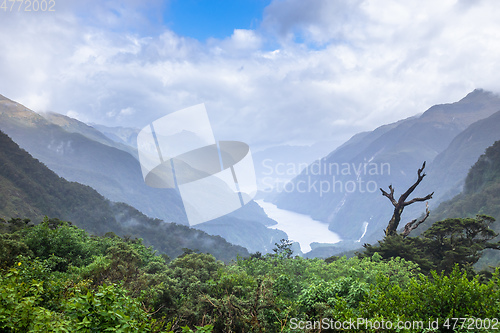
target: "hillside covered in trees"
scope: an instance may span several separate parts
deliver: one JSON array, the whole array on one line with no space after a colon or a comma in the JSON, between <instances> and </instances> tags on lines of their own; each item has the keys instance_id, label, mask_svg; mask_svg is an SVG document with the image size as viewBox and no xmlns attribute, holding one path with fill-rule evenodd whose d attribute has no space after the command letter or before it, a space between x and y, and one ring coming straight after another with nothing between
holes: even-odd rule
<instances>
[{"instance_id":1,"label":"hillside covered in trees","mask_svg":"<svg viewBox=\"0 0 500 333\"><path fill-rule=\"evenodd\" d=\"M433 271L422 274L418 264L399 258L384 259L377 253L362 258L303 259L292 255L289 242L284 241L276 245L274 253L263 256L256 254L228 265L216 260L212 255L188 251L171 261L143 245L140 240L122 239L110 233L102 237L90 236L81 229L56 219L47 219L35 226L20 219L0 220L0 331L5 332L284 332L402 332L425 332L470 331L494 332L498 327L500 288L499 270L488 276L465 272L452 262L448 263L449 271L440 273ZM460 322L450 318L464 318Z\"/></svg>"},{"instance_id":2,"label":"hillside covered in trees","mask_svg":"<svg viewBox=\"0 0 500 333\"><path fill-rule=\"evenodd\" d=\"M183 253L183 248L198 249L203 252L211 253L220 260L229 261L236 258L237 254L244 256L249 254L244 247L232 245L219 236L211 236L202 231L172 223L166 223L160 220L147 217L135 209L123 203L115 203L106 199L90 187L73 182L69 182L58 176L23 150L6 135L0 131L0 217L7 218L13 217L26 218L39 222L45 216L71 221L76 225L93 234L102 235L108 232L113 232L118 235L144 239L145 244L154 246L156 250L171 257L175 257Z\"/></svg>"},{"instance_id":3,"label":"hillside covered in trees","mask_svg":"<svg viewBox=\"0 0 500 333\"><path fill-rule=\"evenodd\" d=\"M463 192L458 195L451 200L443 203L433 211L430 220L424 224L428 228L435 221L448 217L472 217L478 214L486 214L500 220L500 141L497 141L491 146L487 148L485 152L472 167L469 171L465 180Z\"/></svg>"}]
</instances>

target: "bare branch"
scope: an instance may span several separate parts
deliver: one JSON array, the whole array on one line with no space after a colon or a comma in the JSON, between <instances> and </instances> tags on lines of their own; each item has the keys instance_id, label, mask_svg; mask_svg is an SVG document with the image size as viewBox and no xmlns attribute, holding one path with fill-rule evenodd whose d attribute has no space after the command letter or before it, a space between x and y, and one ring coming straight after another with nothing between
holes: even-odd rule
<instances>
[{"instance_id":1,"label":"bare branch","mask_svg":"<svg viewBox=\"0 0 500 333\"><path fill-rule=\"evenodd\" d=\"M400 197L397 202L394 198L394 190L391 184L389 187L390 193L387 192L380 188L382 195L386 197L390 200L394 207L394 213L385 230L386 236L391 236L397 234L398 227L401 220L401 216L405 207L414 203L428 200L432 198L434 192L422 198L418 197L408 201L405 201L408 197L415 189L418 186L425 176L423 172L425 168L426 162L424 161L421 168L417 172L418 177L415 183L404 193ZM405 231L403 231L404 238L407 235L425 220L429 214L428 209L425 217L421 221L415 220L408 223L405 227Z\"/></svg>"},{"instance_id":2,"label":"bare branch","mask_svg":"<svg viewBox=\"0 0 500 333\"><path fill-rule=\"evenodd\" d=\"M406 238L412 230L416 229L416 228L426 220L430 213L428 206L428 201L426 204L426 213L424 217L420 220L415 219L405 225L404 230L401 234L404 237L402 238Z\"/></svg>"},{"instance_id":3,"label":"bare branch","mask_svg":"<svg viewBox=\"0 0 500 333\"><path fill-rule=\"evenodd\" d=\"M414 203L417 202L427 201L427 200L431 199L434 193L433 191L432 193L422 198L415 198L407 202L404 202L403 205L406 206Z\"/></svg>"},{"instance_id":4,"label":"bare branch","mask_svg":"<svg viewBox=\"0 0 500 333\"><path fill-rule=\"evenodd\" d=\"M401 204L402 204L406 201L407 197L411 194L420 183L426 175L425 173L422 173L425 168L425 166L426 162L424 160L422 167L419 169L418 170L417 175L418 173L418 178L416 182L404 193L400 196L398 203Z\"/></svg>"},{"instance_id":5,"label":"bare branch","mask_svg":"<svg viewBox=\"0 0 500 333\"><path fill-rule=\"evenodd\" d=\"M394 190L391 184L390 186L389 184L390 194L385 191L381 188L380 189L384 197L385 195L392 203L395 207L397 205L397 201L394 198Z\"/></svg>"}]
</instances>

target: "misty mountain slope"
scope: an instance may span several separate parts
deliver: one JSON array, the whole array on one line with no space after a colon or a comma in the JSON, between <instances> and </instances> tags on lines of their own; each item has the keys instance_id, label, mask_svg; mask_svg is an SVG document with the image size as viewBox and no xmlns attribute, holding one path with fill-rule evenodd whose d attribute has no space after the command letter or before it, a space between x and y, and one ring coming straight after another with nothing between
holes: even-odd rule
<instances>
[{"instance_id":1,"label":"misty mountain slope","mask_svg":"<svg viewBox=\"0 0 500 333\"><path fill-rule=\"evenodd\" d=\"M429 164L440 153L446 149L455 137L473 123L490 116L500 109L500 97L484 90L475 90L456 103L433 106L420 116L406 119L387 128L380 128L359 138L352 144L347 143L321 160L319 164L313 164L299 176L295 178L290 186L294 190L281 193L275 202L282 208L293 210L311 215L314 219L329 222L331 230L338 233L345 241L357 241L363 234L367 225L366 233L362 241L367 242L383 237L383 230L391 216L393 207L389 201L380 194L379 187L387 188L392 183L397 197L416 180L416 172L424 160ZM424 210L425 206L415 205L413 213ZM310 186L302 187L306 191L300 191L300 185L308 185L316 183L316 188ZM409 218L410 210L404 212L403 221ZM430 184L433 189L440 184ZM319 165L322 172L316 172ZM322 191L320 184L324 186Z\"/></svg>"},{"instance_id":2,"label":"misty mountain slope","mask_svg":"<svg viewBox=\"0 0 500 333\"><path fill-rule=\"evenodd\" d=\"M138 159L137 150L131 146L127 144L118 142L108 137L100 131L76 119L67 116L52 112L45 113L40 114L52 123L61 127L67 131L73 133L79 133L92 140L124 151L131 154L133 156Z\"/></svg>"},{"instance_id":3,"label":"misty mountain slope","mask_svg":"<svg viewBox=\"0 0 500 333\"><path fill-rule=\"evenodd\" d=\"M260 206L253 201L251 201L239 209L224 216L194 226L192 227L206 232L211 235L221 236L230 243L242 246L253 252L260 252L265 253L270 252L275 245L274 244L283 238L288 238L286 233L267 228L266 226L275 225L277 222L269 218ZM130 144L133 140L135 147L138 130L130 128L116 127L109 127L93 123L92 127L97 128L109 138L115 141L119 144ZM191 133L183 133L180 135L191 135ZM190 139L183 136L184 140Z\"/></svg>"},{"instance_id":4,"label":"misty mountain slope","mask_svg":"<svg viewBox=\"0 0 500 333\"><path fill-rule=\"evenodd\" d=\"M4 129L20 145L58 174L66 179L89 185L110 200L129 204L149 216L182 224L188 224L181 198L174 189L160 189L147 186L143 181L141 168L137 159L122 149L123 144L114 142L93 128L75 119L56 114L45 115L51 122L19 104L5 98L0 101L0 129ZM230 237L229 231L218 228L209 230L211 234L226 236L230 239L238 239L238 245L255 248L259 246L262 253L274 242L276 231L265 228L261 225L271 225L277 223L268 218L260 206L254 203L246 205L223 220L226 225L232 219L237 227L230 228L237 234L246 236ZM245 220L244 224L239 220Z\"/></svg>"},{"instance_id":5,"label":"misty mountain slope","mask_svg":"<svg viewBox=\"0 0 500 333\"><path fill-rule=\"evenodd\" d=\"M175 190L167 189L157 189L149 187L144 183L139 162L130 154L122 150L98 142L78 133L71 133L50 122L43 117L19 104L1 96L0 101L0 129L9 135L15 142L58 174L68 180L78 182L90 186L110 200L129 204L149 216L184 224L188 224L184 211L181 200Z\"/></svg>"},{"instance_id":6,"label":"misty mountain slope","mask_svg":"<svg viewBox=\"0 0 500 333\"><path fill-rule=\"evenodd\" d=\"M108 200L91 188L74 182L70 182L58 176L23 150L6 135L0 131L0 217L7 219L11 217L29 218L38 223L45 215L70 221L91 233L101 235L107 232L113 232L119 235L126 235L143 238L145 244L154 246L159 252L175 257L183 253L183 248L197 249L203 252L211 253L221 260L229 261L236 258L237 254L244 256L248 254L247 250L241 247L230 244L220 237L210 236L204 232L173 223L166 223L157 219L150 219L135 209L123 203L113 203Z\"/></svg>"},{"instance_id":7,"label":"misty mountain slope","mask_svg":"<svg viewBox=\"0 0 500 333\"><path fill-rule=\"evenodd\" d=\"M467 175L470 169L478 159L485 151L487 147L491 146L495 141L500 140L500 110L492 115L485 119L480 120L474 123L454 138L450 145L433 160L428 169L428 177L421 185L419 190L415 194L436 191L432 201L434 207L438 203L451 198L461 192ZM435 187L438 183L440 187Z\"/></svg>"},{"instance_id":8,"label":"misty mountain slope","mask_svg":"<svg viewBox=\"0 0 500 333\"><path fill-rule=\"evenodd\" d=\"M497 221L492 227L500 233L500 141L494 142L500 140L500 111L491 116L472 124L464 131L457 135L447 149L437 156L434 162L428 169L428 175L419 186L422 193L429 193L431 185L424 186L429 183L436 185L438 181L442 183L457 184L451 189L461 192L463 183L463 192L451 199L436 206L436 197L440 197L438 189L430 204L437 208L431 208L431 214L424 224L411 233L411 237L419 235L430 227L434 222L448 218L473 217L478 214L492 215ZM338 244L315 247L306 257L328 257L350 249L360 249L363 243L349 242L342 242ZM497 265L500 260L500 256L497 251L487 250L485 256L479 261L479 266L483 268L489 265ZM415 206L414 212L418 215L424 211L424 206ZM391 212L387 209L387 219ZM489 147L493 141L493 146Z\"/></svg>"},{"instance_id":9,"label":"misty mountain slope","mask_svg":"<svg viewBox=\"0 0 500 333\"><path fill-rule=\"evenodd\" d=\"M284 231L266 228L277 223L276 221L268 217L262 207L252 200L247 204L235 211L224 216L193 226L196 228L204 231L211 235L217 235L222 237L231 243L245 247L252 253L258 252L265 253L271 252L280 239L288 239L287 235Z\"/></svg>"},{"instance_id":10,"label":"misty mountain slope","mask_svg":"<svg viewBox=\"0 0 500 333\"><path fill-rule=\"evenodd\" d=\"M208 234L221 236L229 242L246 248L251 252L257 252L266 253L271 252L277 242L282 238L289 239L285 232L267 228L267 226L278 224L277 222L268 217L262 208L255 201L250 201L249 203L230 213L220 217L192 226L195 228L207 232ZM222 202L219 204L223 205L226 203ZM207 193L210 197L210 192Z\"/></svg>"},{"instance_id":11,"label":"misty mountain slope","mask_svg":"<svg viewBox=\"0 0 500 333\"><path fill-rule=\"evenodd\" d=\"M238 219L250 221L254 221L265 226L272 226L277 224L276 221L268 217L263 208L253 200L250 200L247 204L236 210L226 215Z\"/></svg>"},{"instance_id":12,"label":"misty mountain slope","mask_svg":"<svg viewBox=\"0 0 500 333\"><path fill-rule=\"evenodd\" d=\"M336 149L327 155L325 158L328 159L334 158L340 161L347 161L355 157L359 154L360 151L363 151L369 147L370 145L388 132L401 125L414 120L418 118L418 116L413 116L393 123L381 126L372 131L368 132L364 132L358 133Z\"/></svg>"},{"instance_id":13,"label":"misty mountain slope","mask_svg":"<svg viewBox=\"0 0 500 333\"><path fill-rule=\"evenodd\" d=\"M269 229L263 224L262 224L247 220L234 218L228 215L195 226L197 229L202 230L211 235L217 235L222 237L231 243L243 246L251 253L259 252L264 253L272 252L272 249L276 247L274 243L278 243L282 239L288 239L287 234L281 230Z\"/></svg>"},{"instance_id":14,"label":"misty mountain slope","mask_svg":"<svg viewBox=\"0 0 500 333\"><path fill-rule=\"evenodd\" d=\"M252 158L254 162L258 188L263 192L259 195L269 198L273 193L272 189L281 186L299 174L301 170L306 167L312 162L323 156L336 146L332 141L322 141L309 146L303 146L285 145L273 146L257 152L252 152Z\"/></svg>"},{"instance_id":15,"label":"misty mountain slope","mask_svg":"<svg viewBox=\"0 0 500 333\"><path fill-rule=\"evenodd\" d=\"M137 149L137 136L140 130L135 128L115 127L103 126L105 125L91 123L90 126L96 129L105 135L105 136L114 141Z\"/></svg>"},{"instance_id":16,"label":"misty mountain slope","mask_svg":"<svg viewBox=\"0 0 500 333\"><path fill-rule=\"evenodd\" d=\"M321 165L326 165L328 169L330 164L341 165L344 163L350 163L354 159L362 152L366 150L373 142L377 142L378 139L396 127L415 118L414 116L391 124L381 126L373 131L359 133L354 136L325 157L320 160ZM311 215L311 208L315 206L319 210L328 210L328 208L339 203L338 199L341 194L343 199L346 193L338 193L339 196L335 197L324 198L324 201L318 200L317 195L304 195L295 191L288 191L288 186L285 190L285 195L279 195L272 201L282 208L289 209L303 214L307 214ZM317 178L310 166L309 168L310 172L305 171L295 179L297 181L307 181L312 178L311 184ZM336 169L334 169L331 176L336 176ZM344 202L341 199L340 203Z\"/></svg>"}]
</instances>

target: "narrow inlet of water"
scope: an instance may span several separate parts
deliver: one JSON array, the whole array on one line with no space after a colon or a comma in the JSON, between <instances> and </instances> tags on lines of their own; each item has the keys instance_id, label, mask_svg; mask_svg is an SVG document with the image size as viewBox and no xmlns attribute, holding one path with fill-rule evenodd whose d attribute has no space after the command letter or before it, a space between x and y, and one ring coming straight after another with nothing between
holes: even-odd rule
<instances>
[{"instance_id":1,"label":"narrow inlet of water","mask_svg":"<svg viewBox=\"0 0 500 333\"><path fill-rule=\"evenodd\" d=\"M328 224L312 219L310 216L278 208L276 205L260 200L255 200L264 210L268 216L279 223L268 228L281 230L287 233L289 239L300 244L301 250L304 253L311 251L310 244L314 242L323 243L338 243L341 239L337 234L328 229Z\"/></svg>"}]
</instances>

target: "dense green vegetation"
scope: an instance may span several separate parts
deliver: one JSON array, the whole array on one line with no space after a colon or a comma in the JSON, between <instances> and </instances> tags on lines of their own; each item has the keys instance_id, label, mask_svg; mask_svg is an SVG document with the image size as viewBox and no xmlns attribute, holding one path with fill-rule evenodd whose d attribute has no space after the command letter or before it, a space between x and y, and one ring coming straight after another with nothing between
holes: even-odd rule
<instances>
[{"instance_id":1,"label":"dense green vegetation","mask_svg":"<svg viewBox=\"0 0 500 333\"><path fill-rule=\"evenodd\" d=\"M445 218L472 217L478 214L486 214L500 220L500 140L491 145L471 168L465 180L463 192L451 200L443 203L437 208L433 210L429 219L418 229L421 232L430 227L434 222Z\"/></svg>"},{"instance_id":2,"label":"dense green vegetation","mask_svg":"<svg viewBox=\"0 0 500 333\"><path fill-rule=\"evenodd\" d=\"M47 218L39 225L33 225L26 219L0 220L0 331L5 332L172 332L331 332L339 330L324 328L335 323L357 322L359 317L368 320L360 327L342 330L348 332L379 332L381 322L421 321L426 328L429 322L439 321L440 329L427 331L446 331L446 318L481 318L473 325L485 325L484 319L500 316L500 273L498 269L490 276L475 276L473 272L461 270L458 264L448 272L423 274L417 264L398 257L385 260L379 253L359 258L305 259L293 256L290 250L291 243L286 241L276 244L275 253L265 255L255 254L226 265L212 256L186 249L184 254L173 260L158 254L139 239L121 238L111 233L101 237L93 236L67 222ZM322 328L310 326L313 321L322 321ZM399 330L421 332L422 328Z\"/></svg>"},{"instance_id":3,"label":"dense green vegetation","mask_svg":"<svg viewBox=\"0 0 500 333\"><path fill-rule=\"evenodd\" d=\"M398 256L419 264L423 272L428 273L432 270L442 271L449 274L456 265L473 275L473 267L480 258L485 249L500 249L500 242L491 242L499 235L489 228L495 220L491 217L484 215L479 215L474 218L452 218L436 222L420 236L404 238L401 234L387 236L375 246L365 244L366 250L361 256L370 256L378 252L384 259Z\"/></svg>"},{"instance_id":4,"label":"dense green vegetation","mask_svg":"<svg viewBox=\"0 0 500 333\"><path fill-rule=\"evenodd\" d=\"M437 221L449 218L472 218L478 214L491 216L497 220L500 220L500 140L491 145L471 168L465 180L463 192L452 199L446 202L441 203L437 208L432 210L429 219L411 234L417 235L423 233ZM497 265L500 261L500 251L496 251L486 250L485 253L476 265L476 269L483 269L492 265ZM490 226L495 232L500 233L500 223L495 223ZM496 241L500 240L498 237Z\"/></svg>"}]
</instances>

